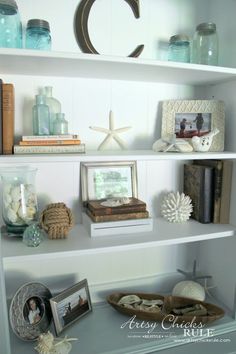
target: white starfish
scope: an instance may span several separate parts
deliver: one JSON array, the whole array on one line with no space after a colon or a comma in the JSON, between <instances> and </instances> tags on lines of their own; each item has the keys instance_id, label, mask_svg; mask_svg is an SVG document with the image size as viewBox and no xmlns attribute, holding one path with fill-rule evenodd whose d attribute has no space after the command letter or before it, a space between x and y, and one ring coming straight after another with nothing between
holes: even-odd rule
<instances>
[{"instance_id":1,"label":"white starfish","mask_svg":"<svg viewBox=\"0 0 236 354\"><path fill-rule=\"evenodd\" d=\"M105 148L110 142L113 139L117 142L121 149L126 149L126 145L125 142L117 135L120 133L128 131L132 127L126 127L115 129L114 128L114 118L113 113L114 112L110 111L109 116L109 129L104 128L100 127L89 127L90 129L107 134L107 135L100 145L99 144L98 150L104 150Z\"/></svg>"}]
</instances>

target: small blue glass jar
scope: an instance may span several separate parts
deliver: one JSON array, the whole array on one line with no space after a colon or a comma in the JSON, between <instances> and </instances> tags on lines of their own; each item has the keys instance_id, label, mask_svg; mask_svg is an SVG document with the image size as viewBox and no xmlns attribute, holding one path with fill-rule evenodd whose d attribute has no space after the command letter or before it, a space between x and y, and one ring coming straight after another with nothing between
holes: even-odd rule
<instances>
[{"instance_id":1,"label":"small blue glass jar","mask_svg":"<svg viewBox=\"0 0 236 354\"><path fill-rule=\"evenodd\" d=\"M22 48L22 25L21 23L17 5L15 0L0 0L0 47L11 48Z\"/></svg>"},{"instance_id":2,"label":"small blue glass jar","mask_svg":"<svg viewBox=\"0 0 236 354\"><path fill-rule=\"evenodd\" d=\"M168 60L171 61L189 63L190 61L190 41L188 36L184 35L175 35L170 38L169 42L168 55Z\"/></svg>"},{"instance_id":3,"label":"small blue glass jar","mask_svg":"<svg viewBox=\"0 0 236 354\"><path fill-rule=\"evenodd\" d=\"M32 19L27 22L26 36L26 48L29 49L43 50L48 51L46 50L51 50L51 40L50 27L48 22L44 20L36 19Z\"/></svg>"}]
</instances>

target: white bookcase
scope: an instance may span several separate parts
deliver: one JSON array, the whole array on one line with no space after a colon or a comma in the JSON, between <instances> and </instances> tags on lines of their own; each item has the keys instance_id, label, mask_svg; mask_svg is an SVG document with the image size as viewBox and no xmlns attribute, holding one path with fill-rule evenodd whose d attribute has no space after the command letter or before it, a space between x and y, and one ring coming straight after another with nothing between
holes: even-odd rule
<instances>
[{"instance_id":1,"label":"white bookcase","mask_svg":"<svg viewBox=\"0 0 236 354\"><path fill-rule=\"evenodd\" d=\"M215 334L233 338L232 332L236 331L235 312L235 295L236 203L235 162L232 183L230 225L202 224L192 221L182 225L172 225L160 218L160 202L163 191L182 190L184 163L194 159L236 159L236 106L234 94L236 87L236 45L234 40L236 0L140 0L141 19L136 22L126 2L114 0L98 0L94 3L90 21L91 37L95 46L104 54L100 56L80 53L73 34L73 15L79 0L45 1L17 0L24 26L29 18L44 18L50 22L53 41L53 52L45 52L11 49L0 49L0 77L6 82L11 82L15 85L16 101L16 137L31 134L31 109L33 98L39 87L51 84L54 88L54 96L60 100L71 130L79 135L88 148L86 154L78 155L0 156L0 166L27 165L37 167L37 190L40 209L50 202L64 201L73 211L77 224L66 240L53 241L47 240L36 249L26 248L20 240L1 236L2 261L0 265L1 282L0 299L1 322L0 327L1 354L26 354L34 352L33 344L19 340L8 327L8 315L6 309L6 300L10 300L19 286L30 281L41 281L55 293L68 287L84 278L88 279L94 307L94 312L69 328L66 335L79 337L79 341L73 344L73 353L90 354L158 353L165 349L166 354L194 351L187 345L176 347L178 343L168 338L157 341L129 340L127 332L120 332L120 324L126 320L105 303L105 296L115 290L132 288L141 291L170 293L173 286L182 277L175 272L177 268L191 269L195 258L201 272L211 274L216 288L212 291L215 302L226 308L226 317L214 324ZM153 232L91 239L81 223L80 182L80 163L84 161L119 161L124 160L137 160L139 198L146 201L151 215L155 218ZM152 144L160 135L161 120L160 101L167 99L212 99L223 99L226 104L226 123L225 152L199 154L154 153L151 149ZM216 22L220 40L220 65L216 67L170 62L165 61L159 45L173 34L184 32L192 36L197 24L208 21ZM116 126L132 125L133 129L124 134L123 138L128 142L129 151L117 151L115 145L108 151L102 153L95 151L103 137L88 129L89 125L108 126L109 109L114 110ZM140 58L135 59L124 56L140 43L145 43L145 49ZM232 353L234 347L222 346L220 354ZM130 30L129 37L125 30L126 24Z\"/></svg>"}]
</instances>

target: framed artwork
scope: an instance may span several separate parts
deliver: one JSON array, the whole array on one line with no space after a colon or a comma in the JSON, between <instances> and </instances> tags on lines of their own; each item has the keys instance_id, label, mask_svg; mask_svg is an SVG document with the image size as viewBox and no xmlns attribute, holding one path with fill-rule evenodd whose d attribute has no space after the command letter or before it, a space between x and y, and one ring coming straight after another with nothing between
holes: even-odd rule
<instances>
[{"instance_id":1,"label":"framed artwork","mask_svg":"<svg viewBox=\"0 0 236 354\"><path fill-rule=\"evenodd\" d=\"M34 282L25 284L20 288L17 291L13 298L11 303L9 312L10 322L13 332L20 338L24 340L35 340L41 334L46 332L50 326L52 315L49 301L52 296L51 293L47 287L40 283L32 283Z\"/></svg>"},{"instance_id":2,"label":"framed artwork","mask_svg":"<svg viewBox=\"0 0 236 354\"><path fill-rule=\"evenodd\" d=\"M201 137L207 134L211 131L216 128L220 131L218 134L214 136L210 151L223 151L224 149L225 114L225 105L223 101L213 100L171 100L163 102L162 119L162 130L161 135L163 139L175 135L177 139L179 138L189 140L195 136Z\"/></svg>"},{"instance_id":3,"label":"framed artwork","mask_svg":"<svg viewBox=\"0 0 236 354\"><path fill-rule=\"evenodd\" d=\"M82 195L82 199L84 203L91 200L96 200L112 198L128 197L132 197L137 198L137 176L136 161L122 161L120 162L101 162L81 163L81 175Z\"/></svg>"},{"instance_id":4,"label":"framed artwork","mask_svg":"<svg viewBox=\"0 0 236 354\"><path fill-rule=\"evenodd\" d=\"M84 280L78 283L54 297L50 299L50 303L54 322L57 335L63 331L67 327L85 315L92 311L92 306L89 291L88 284L86 278Z\"/></svg>"}]
</instances>

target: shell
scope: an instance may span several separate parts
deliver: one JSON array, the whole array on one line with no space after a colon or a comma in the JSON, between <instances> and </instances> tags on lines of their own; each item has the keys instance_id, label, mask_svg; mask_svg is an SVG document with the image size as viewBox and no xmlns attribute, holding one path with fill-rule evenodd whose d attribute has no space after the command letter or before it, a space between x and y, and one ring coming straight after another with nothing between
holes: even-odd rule
<instances>
[{"instance_id":1,"label":"shell","mask_svg":"<svg viewBox=\"0 0 236 354\"><path fill-rule=\"evenodd\" d=\"M14 187L13 187L11 191L11 194L12 200L17 202L18 201L21 199L21 189L19 185Z\"/></svg>"},{"instance_id":2,"label":"shell","mask_svg":"<svg viewBox=\"0 0 236 354\"><path fill-rule=\"evenodd\" d=\"M10 194L6 193L4 193L3 200L4 200L4 204L6 208L9 206L12 201L12 198Z\"/></svg>"},{"instance_id":3,"label":"shell","mask_svg":"<svg viewBox=\"0 0 236 354\"><path fill-rule=\"evenodd\" d=\"M51 349L53 349L54 345L54 338L52 334L48 331L48 332L39 336L38 340L38 344L35 348L36 351L40 354L46 354L50 353Z\"/></svg>"},{"instance_id":4,"label":"shell","mask_svg":"<svg viewBox=\"0 0 236 354\"><path fill-rule=\"evenodd\" d=\"M20 206L20 202L16 201L18 202L12 202L11 204L11 208L16 214L18 211Z\"/></svg>"},{"instance_id":5,"label":"shell","mask_svg":"<svg viewBox=\"0 0 236 354\"><path fill-rule=\"evenodd\" d=\"M218 134L219 132L219 130L218 129L214 129L209 133L200 137L196 136L195 136L191 139L194 150L195 151L202 152L208 152L212 144L214 136Z\"/></svg>"},{"instance_id":6,"label":"shell","mask_svg":"<svg viewBox=\"0 0 236 354\"><path fill-rule=\"evenodd\" d=\"M9 208L7 211L7 218L10 222L14 223L16 222L18 218L17 214L13 209Z\"/></svg>"},{"instance_id":7,"label":"shell","mask_svg":"<svg viewBox=\"0 0 236 354\"><path fill-rule=\"evenodd\" d=\"M192 281L185 280L187 281L182 281L176 284L174 288L173 289L172 294L173 296L177 296L194 299L195 300L204 301L205 299L205 290L199 283Z\"/></svg>"},{"instance_id":8,"label":"shell","mask_svg":"<svg viewBox=\"0 0 236 354\"><path fill-rule=\"evenodd\" d=\"M21 208L23 207L21 206L18 211L18 216L25 221L26 221L34 219L35 213L36 215L36 208L34 206L30 206L25 208Z\"/></svg>"},{"instance_id":9,"label":"shell","mask_svg":"<svg viewBox=\"0 0 236 354\"><path fill-rule=\"evenodd\" d=\"M128 304L130 305L138 302L141 302L141 299L136 295L127 295L125 296L124 296L120 299L118 303L119 305Z\"/></svg>"},{"instance_id":10,"label":"shell","mask_svg":"<svg viewBox=\"0 0 236 354\"><path fill-rule=\"evenodd\" d=\"M175 193L168 193L168 194L164 196L161 206L161 215L170 222L177 223L181 223L185 222L189 219L193 209L192 204L190 197L185 195L184 193L180 194L179 192Z\"/></svg>"}]
</instances>

